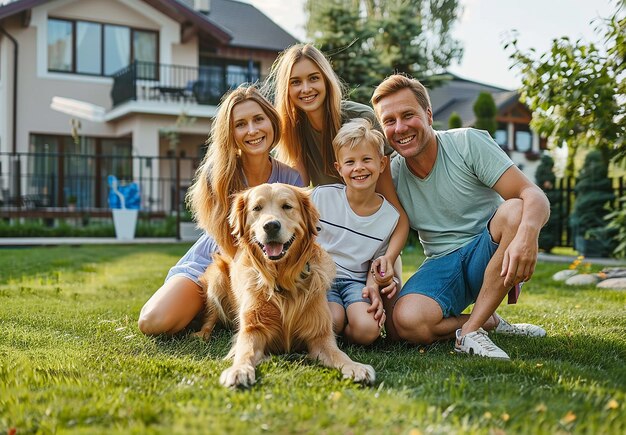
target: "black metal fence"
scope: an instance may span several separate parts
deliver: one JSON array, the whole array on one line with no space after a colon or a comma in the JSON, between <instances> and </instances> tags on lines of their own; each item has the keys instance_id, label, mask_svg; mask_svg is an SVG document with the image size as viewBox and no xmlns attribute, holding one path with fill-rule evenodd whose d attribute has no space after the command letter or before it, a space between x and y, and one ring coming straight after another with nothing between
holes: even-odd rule
<instances>
[{"instance_id":1,"label":"black metal fence","mask_svg":"<svg viewBox=\"0 0 626 435\"><path fill-rule=\"evenodd\" d=\"M121 184L137 183L141 197L141 210L146 218L161 218L167 216L180 216L185 212L184 198L199 162L199 157L161 156L96 155L43 153L0 153L0 218L8 219L35 218L61 218L74 216L111 217L108 201L109 189L107 178L110 174L116 176ZM555 228L557 246L572 246L573 238L568 223L568 218L575 202L575 181L572 177L557 180L554 205L558 208L561 218ZM622 207L623 203L618 200L626 194L626 176L613 179L614 192L617 198L613 207Z\"/></svg>"},{"instance_id":2,"label":"black metal fence","mask_svg":"<svg viewBox=\"0 0 626 435\"><path fill-rule=\"evenodd\" d=\"M560 217L554 228L555 233L554 238L557 242L557 246L564 246L569 247L573 246L573 238L574 236L568 223L575 201L575 178L565 178L557 179L554 194L551 195L552 201L552 206L556 208ZM626 194L626 176L613 178L613 187L616 199L612 205L616 209L621 209L624 205L619 199Z\"/></svg>"},{"instance_id":3,"label":"black metal fence","mask_svg":"<svg viewBox=\"0 0 626 435\"><path fill-rule=\"evenodd\" d=\"M139 187L141 198L141 210L155 216L173 214L177 211L183 211L184 197L200 159L193 157L94 155L46 153L20 153L16 154L0 153L0 217L34 217L74 214L105 215L110 212L108 203L109 189L107 177L114 174L121 184L136 183Z\"/></svg>"}]
</instances>

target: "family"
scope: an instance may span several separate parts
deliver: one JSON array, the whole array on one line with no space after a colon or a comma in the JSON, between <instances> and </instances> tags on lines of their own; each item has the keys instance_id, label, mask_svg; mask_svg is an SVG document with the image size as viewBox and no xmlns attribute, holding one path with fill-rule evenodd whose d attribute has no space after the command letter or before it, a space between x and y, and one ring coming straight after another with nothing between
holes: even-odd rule
<instances>
[{"instance_id":1,"label":"family","mask_svg":"<svg viewBox=\"0 0 626 435\"><path fill-rule=\"evenodd\" d=\"M200 278L218 252L233 255L237 248L229 231L225 231L234 193L266 183L284 183L302 187L315 186L309 195L321 215L318 242L334 260L338 274L326 294L335 334L344 336L347 341L365 345L376 341L384 325L388 338L422 344L454 339L455 352L509 360L507 353L494 344L487 333L545 337L545 329L528 323L510 324L495 312L507 293L516 301L521 284L532 277L537 259L539 231L549 217L549 204L543 192L523 175L487 132L468 128L436 132L428 92L418 80L397 74L388 77L375 89L370 106L344 100L341 83L324 54L310 44L298 44L282 52L262 89L244 85L224 96L211 127L208 151L188 196L197 221L207 230L169 272L164 283L142 307L138 328L147 335L174 334L184 329L203 311L205 300ZM410 227L417 231L427 258L412 277L402 286L400 255ZM274 95L273 106L264 95Z\"/></svg>"}]
</instances>

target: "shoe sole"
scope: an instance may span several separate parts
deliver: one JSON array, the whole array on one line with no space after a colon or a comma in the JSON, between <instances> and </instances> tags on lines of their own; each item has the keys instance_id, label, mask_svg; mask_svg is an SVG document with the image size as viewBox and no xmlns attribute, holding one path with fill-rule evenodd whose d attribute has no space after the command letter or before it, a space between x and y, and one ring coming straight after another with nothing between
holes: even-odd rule
<instances>
[{"instance_id":1,"label":"shoe sole","mask_svg":"<svg viewBox=\"0 0 626 435\"><path fill-rule=\"evenodd\" d=\"M510 357L504 357L486 356L477 354L470 348L468 353L455 347L454 349L456 353L461 354L469 355L470 356L474 356L499 360L506 361L510 361Z\"/></svg>"}]
</instances>

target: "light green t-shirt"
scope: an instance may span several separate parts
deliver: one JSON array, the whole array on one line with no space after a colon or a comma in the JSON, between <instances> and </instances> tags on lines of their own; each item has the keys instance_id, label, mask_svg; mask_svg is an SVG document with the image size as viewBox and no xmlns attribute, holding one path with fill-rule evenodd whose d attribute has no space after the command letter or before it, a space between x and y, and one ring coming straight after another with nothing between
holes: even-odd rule
<instances>
[{"instance_id":1,"label":"light green t-shirt","mask_svg":"<svg viewBox=\"0 0 626 435\"><path fill-rule=\"evenodd\" d=\"M335 170L332 174L325 174L323 167L321 148L322 137L321 132L317 131L309 124L305 116L304 118L303 128L304 136L304 142L302 145L304 152L307 171L312 183L314 186L338 183L343 184L343 180ZM341 101L341 119L342 125L351 120L357 118L364 118L369 120L377 130L382 131L371 107L363 104L346 100ZM393 149L385 141L385 154L388 155L392 153Z\"/></svg>"},{"instance_id":2,"label":"light green t-shirt","mask_svg":"<svg viewBox=\"0 0 626 435\"><path fill-rule=\"evenodd\" d=\"M501 176L513 163L486 131L465 128L446 131L436 131L438 151L437 159L433 168L426 178L422 179L416 176L408 169L405 159L398 155L392 160L391 169L393 179L400 202L408 215L411 227L418 231L420 239L427 257L438 257L449 253L467 244L484 230L486 224L503 200L492 188Z\"/></svg>"}]
</instances>

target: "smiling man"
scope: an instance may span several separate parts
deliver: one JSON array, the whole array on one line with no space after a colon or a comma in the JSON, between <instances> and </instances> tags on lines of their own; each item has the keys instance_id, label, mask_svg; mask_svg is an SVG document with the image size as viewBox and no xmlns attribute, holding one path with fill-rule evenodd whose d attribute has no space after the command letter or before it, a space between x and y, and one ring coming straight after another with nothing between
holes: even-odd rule
<instances>
[{"instance_id":1,"label":"smiling man","mask_svg":"<svg viewBox=\"0 0 626 435\"><path fill-rule=\"evenodd\" d=\"M539 231L549 217L549 203L541 190L527 179L486 132L470 128L436 132L432 127L432 111L427 91L420 82L403 75L391 75L378 86L372 97L372 104L389 143L398 153L391 163L392 177L400 200L409 217L411 227L418 231L427 259L400 291L393 313L393 321L399 337L413 343L427 344L456 337L455 351L500 359L509 359L508 355L490 340L485 330L517 335L544 336L546 332L538 326L527 324L509 324L496 314L495 310L509 291L519 291L519 285L532 277L537 259ZM470 315L461 313L473 302L474 306Z\"/></svg>"}]
</instances>

